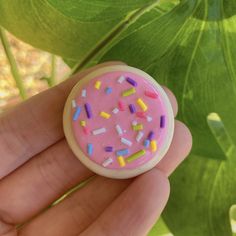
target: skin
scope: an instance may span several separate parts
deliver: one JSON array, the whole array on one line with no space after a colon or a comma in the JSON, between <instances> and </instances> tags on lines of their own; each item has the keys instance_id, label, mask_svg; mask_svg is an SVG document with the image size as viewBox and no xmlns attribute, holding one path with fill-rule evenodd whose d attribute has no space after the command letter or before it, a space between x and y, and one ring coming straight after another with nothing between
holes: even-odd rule
<instances>
[{"instance_id":1,"label":"skin","mask_svg":"<svg viewBox=\"0 0 236 236\"><path fill-rule=\"evenodd\" d=\"M104 66L124 64L121 62L107 62L81 72L65 82L34 97L22 103L13 109L3 114L0 118L0 221L0 236L13 236L17 235L28 236L47 236L102 235L125 236L129 235L142 236L147 234L162 212L168 200L170 189L168 177L185 158L190 151L192 144L192 137L187 127L179 121L175 120L175 132L171 146L166 155L157 166L148 172L132 179L124 180L114 180L95 175L80 163L68 146L64 137L62 127L62 114L65 101L75 83L90 72ZM50 204L70 189L93 175L93 177L86 186L76 191L54 207L46 209ZM175 115L178 109L175 97L168 89L164 88L170 99ZM25 224L17 230L16 224Z\"/></svg>"}]
</instances>

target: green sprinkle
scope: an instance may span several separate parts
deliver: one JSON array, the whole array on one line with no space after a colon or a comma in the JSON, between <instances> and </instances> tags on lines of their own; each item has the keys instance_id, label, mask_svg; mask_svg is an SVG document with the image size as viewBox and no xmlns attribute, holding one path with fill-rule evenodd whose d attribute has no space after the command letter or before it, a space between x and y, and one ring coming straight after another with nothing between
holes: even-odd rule
<instances>
[{"instance_id":1,"label":"green sprinkle","mask_svg":"<svg viewBox=\"0 0 236 236\"><path fill-rule=\"evenodd\" d=\"M145 155L146 151L145 150L141 150L133 154L124 160L126 160L126 162L131 162L139 158L144 155Z\"/></svg>"}]
</instances>

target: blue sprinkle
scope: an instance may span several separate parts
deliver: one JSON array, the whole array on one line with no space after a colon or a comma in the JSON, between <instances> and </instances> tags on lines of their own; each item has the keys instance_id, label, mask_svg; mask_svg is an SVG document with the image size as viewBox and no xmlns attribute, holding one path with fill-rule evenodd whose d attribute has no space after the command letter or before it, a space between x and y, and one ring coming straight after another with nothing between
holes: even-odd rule
<instances>
[{"instance_id":1,"label":"blue sprinkle","mask_svg":"<svg viewBox=\"0 0 236 236\"><path fill-rule=\"evenodd\" d=\"M87 146L87 152L89 156L91 156L93 152L93 146L90 142Z\"/></svg>"},{"instance_id":2,"label":"blue sprinkle","mask_svg":"<svg viewBox=\"0 0 236 236\"><path fill-rule=\"evenodd\" d=\"M75 112L74 113L73 117L73 121L76 121L78 119L81 112L81 108L79 107L77 107Z\"/></svg>"},{"instance_id":3,"label":"blue sprinkle","mask_svg":"<svg viewBox=\"0 0 236 236\"><path fill-rule=\"evenodd\" d=\"M129 150L127 149L123 149L116 151L116 155L119 156L124 156L129 154Z\"/></svg>"},{"instance_id":4,"label":"blue sprinkle","mask_svg":"<svg viewBox=\"0 0 236 236\"><path fill-rule=\"evenodd\" d=\"M144 147L147 148L148 148L150 144L150 140L146 139L144 142Z\"/></svg>"},{"instance_id":5,"label":"blue sprinkle","mask_svg":"<svg viewBox=\"0 0 236 236\"><path fill-rule=\"evenodd\" d=\"M112 93L112 88L111 87L107 87L105 91L106 94L108 94Z\"/></svg>"}]
</instances>

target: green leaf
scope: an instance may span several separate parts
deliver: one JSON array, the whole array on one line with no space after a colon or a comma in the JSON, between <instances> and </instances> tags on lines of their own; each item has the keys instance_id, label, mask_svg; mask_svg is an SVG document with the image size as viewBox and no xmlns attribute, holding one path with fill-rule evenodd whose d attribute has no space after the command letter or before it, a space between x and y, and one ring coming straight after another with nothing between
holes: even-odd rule
<instances>
[{"instance_id":1,"label":"green leaf","mask_svg":"<svg viewBox=\"0 0 236 236\"><path fill-rule=\"evenodd\" d=\"M72 65L76 62L78 69L101 61L112 60L122 60L133 66L138 67L148 72L157 80L172 89L176 96L179 103L179 111L178 118L186 123L190 128L193 135L193 151L189 158L175 173L171 178L172 191L169 203L164 214L164 219L174 236L227 236L232 235L229 218L229 209L235 203L236 195L235 181L236 183L236 153L235 149L236 137L236 54L235 40L236 34L236 2L232 0L182 0L177 6L172 9L173 5L160 9L156 1L115 1L121 4L114 4L114 1L67 1L45 0L34 1L24 0L0 0L1 24L19 37L34 45L58 54L66 58Z\"/></svg>"}]
</instances>

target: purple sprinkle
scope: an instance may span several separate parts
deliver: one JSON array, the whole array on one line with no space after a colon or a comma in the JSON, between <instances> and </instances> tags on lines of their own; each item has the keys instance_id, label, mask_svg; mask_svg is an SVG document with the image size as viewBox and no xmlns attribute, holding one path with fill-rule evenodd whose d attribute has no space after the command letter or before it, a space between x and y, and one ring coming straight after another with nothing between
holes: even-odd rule
<instances>
[{"instance_id":1,"label":"purple sprinkle","mask_svg":"<svg viewBox=\"0 0 236 236\"><path fill-rule=\"evenodd\" d=\"M132 85L132 86L137 87L137 82L132 79L128 77L127 76L126 81Z\"/></svg>"},{"instance_id":2,"label":"purple sprinkle","mask_svg":"<svg viewBox=\"0 0 236 236\"><path fill-rule=\"evenodd\" d=\"M154 132L152 131L150 132L149 132L148 136L148 140L151 140L149 141L153 140L154 136Z\"/></svg>"},{"instance_id":3,"label":"purple sprinkle","mask_svg":"<svg viewBox=\"0 0 236 236\"><path fill-rule=\"evenodd\" d=\"M165 116L163 114L160 118L160 127L163 128L165 127Z\"/></svg>"},{"instance_id":4,"label":"purple sprinkle","mask_svg":"<svg viewBox=\"0 0 236 236\"><path fill-rule=\"evenodd\" d=\"M84 104L87 116L89 119L92 118L92 113L91 106L87 103L85 103L85 106Z\"/></svg>"},{"instance_id":5,"label":"purple sprinkle","mask_svg":"<svg viewBox=\"0 0 236 236\"><path fill-rule=\"evenodd\" d=\"M105 149L106 152L113 152L113 147L111 146L106 146Z\"/></svg>"},{"instance_id":6,"label":"purple sprinkle","mask_svg":"<svg viewBox=\"0 0 236 236\"><path fill-rule=\"evenodd\" d=\"M129 109L131 113L135 113L136 111L136 109L134 105L132 104L130 104L129 107Z\"/></svg>"}]
</instances>

